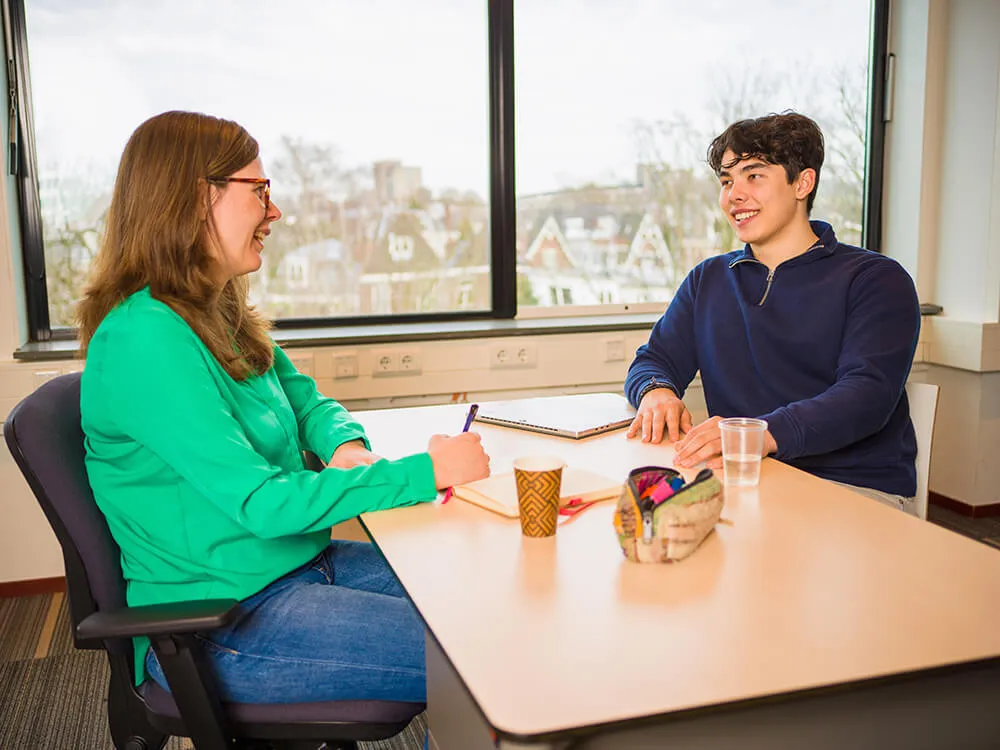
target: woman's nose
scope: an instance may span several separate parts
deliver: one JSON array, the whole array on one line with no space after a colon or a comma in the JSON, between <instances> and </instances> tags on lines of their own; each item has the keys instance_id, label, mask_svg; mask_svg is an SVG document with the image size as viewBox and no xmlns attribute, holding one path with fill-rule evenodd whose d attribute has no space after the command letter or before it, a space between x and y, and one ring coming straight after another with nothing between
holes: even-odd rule
<instances>
[{"instance_id":1,"label":"woman's nose","mask_svg":"<svg viewBox=\"0 0 1000 750\"><path fill-rule=\"evenodd\" d=\"M280 209L272 199L269 203L268 210L266 216L267 220L272 222L280 220L283 214Z\"/></svg>"}]
</instances>

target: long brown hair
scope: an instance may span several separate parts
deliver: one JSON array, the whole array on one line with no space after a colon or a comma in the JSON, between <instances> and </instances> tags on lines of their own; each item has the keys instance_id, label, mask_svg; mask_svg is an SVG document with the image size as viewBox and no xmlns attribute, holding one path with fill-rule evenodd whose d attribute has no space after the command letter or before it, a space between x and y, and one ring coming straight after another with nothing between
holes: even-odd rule
<instances>
[{"instance_id":1,"label":"long brown hair","mask_svg":"<svg viewBox=\"0 0 1000 750\"><path fill-rule=\"evenodd\" d=\"M84 355L94 332L109 312L127 297L148 285L152 296L164 303L185 320L231 377L240 380L265 372L274 363L268 324L248 302L248 279L244 276L229 281L219 295L217 278L218 268L209 243L215 231L205 177L230 175L253 162L259 155L258 142L238 123L198 113L174 111L154 116L139 126L129 139L121 158L101 244L77 310L81 350Z\"/></svg>"}]
</instances>

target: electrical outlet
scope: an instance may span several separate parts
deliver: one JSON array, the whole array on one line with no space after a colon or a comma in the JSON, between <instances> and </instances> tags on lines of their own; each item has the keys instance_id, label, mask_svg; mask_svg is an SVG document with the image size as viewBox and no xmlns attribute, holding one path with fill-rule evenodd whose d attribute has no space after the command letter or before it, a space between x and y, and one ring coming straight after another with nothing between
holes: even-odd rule
<instances>
[{"instance_id":1,"label":"electrical outlet","mask_svg":"<svg viewBox=\"0 0 1000 750\"><path fill-rule=\"evenodd\" d=\"M406 374L415 375L421 372L422 366L420 354L419 350L413 349L408 349L399 351L399 370L400 374Z\"/></svg>"},{"instance_id":2,"label":"electrical outlet","mask_svg":"<svg viewBox=\"0 0 1000 750\"><path fill-rule=\"evenodd\" d=\"M354 354L348 355L336 355L334 358L334 379L342 379L353 378L358 376L358 357Z\"/></svg>"},{"instance_id":3,"label":"electrical outlet","mask_svg":"<svg viewBox=\"0 0 1000 750\"><path fill-rule=\"evenodd\" d=\"M372 350L372 375L377 377L386 376L417 375L421 373L422 367L421 357L419 349L397 349Z\"/></svg>"},{"instance_id":4,"label":"electrical outlet","mask_svg":"<svg viewBox=\"0 0 1000 750\"><path fill-rule=\"evenodd\" d=\"M605 362L616 362L625 360L625 343L623 337L605 340Z\"/></svg>"},{"instance_id":5,"label":"electrical outlet","mask_svg":"<svg viewBox=\"0 0 1000 750\"><path fill-rule=\"evenodd\" d=\"M399 368L399 353L391 350L377 350L372 352L372 372L373 376L381 376L394 374L398 372Z\"/></svg>"},{"instance_id":6,"label":"electrical outlet","mask_svg":"<svg viewBox=\"0 0 1000 750\"><path fill-rule=\"evenodd\" d=\"M490 365L491 369L532 368L537 366L537 346L532 343L507 343L490 346Z\"/></svg>"}]
</instances>

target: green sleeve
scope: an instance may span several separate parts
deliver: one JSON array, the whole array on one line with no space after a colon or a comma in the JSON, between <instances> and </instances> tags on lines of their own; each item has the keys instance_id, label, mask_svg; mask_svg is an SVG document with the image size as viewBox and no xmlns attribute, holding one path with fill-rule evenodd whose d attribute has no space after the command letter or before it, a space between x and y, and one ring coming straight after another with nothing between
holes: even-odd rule
<instances>
[{"instance_id":1,"label":"green sleeve","mask_svg":"<svg viewBox=\"0 0 1000 750\"><path fill-rule=\"evenodd\" d=\"M104 352L94 374L99 386L95 395L106 400L103 408L120 431L159 457L168 466L225 514L257 537L270 538L321 530L367 511L410 505L436 497L433 467L428 453L346 470L338 469L288 471L270 464L253 448L220 388L226 376L190 328L179 318L166 310L121 318L105 331Z\"/></svg>"},{"instance_id":2,"label":"green sleeve","mask_svg":"<svg viewBox=\"0 0 1000 750\"><path fill-rule=\"evenodd\" d=\"M322 396L318 391L313 379L299 372L281 348L274 346L274 370L296 416L301 444L321 458L325 463L329 461L336 448L349 441L362 439L367 448L371 448L362 426L352 418L349 412L335 400Z\"/></svg>"}]
</instances>

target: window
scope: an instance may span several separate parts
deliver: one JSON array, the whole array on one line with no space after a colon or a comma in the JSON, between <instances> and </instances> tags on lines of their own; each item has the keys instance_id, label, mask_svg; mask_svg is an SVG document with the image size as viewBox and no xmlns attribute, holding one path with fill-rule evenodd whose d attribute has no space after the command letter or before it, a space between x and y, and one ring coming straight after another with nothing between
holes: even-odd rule
<instances>
[{"instance_id":1,"label":"window","mask_svg":"<svg viewBox=\"0 0 1000 750\"><path fill-rule=\"evenodd\" d=\"M255 302L281 325L466 317L506 317L574 306L620 311L640 301L661 310L689 269L703 257L733 248L734 236L715 203L719 186L703 161L709 140L735 118L791 108L813 116L825 130L828 152L813 216L831 221L843 240L856 243L877 230L878 190L865 205L865 181L881 186L881 112L868 110L870 61L884 54L887 0L852 0L819 6L787 0L762 0L754 5L754 29L719 3L541 0L315 2L156 0L140 3L3 0L9 4L20 90L17 100L22 152L21 220L26 266L46 269L25 274L32 338L43 340L72 324L72 308L97 246L118 160L128 135L144 118L169 109L193 109L236 119L259 140L274 199L285 214L266 243L264 267L252 277ZM817 28L837 44L815 44Z\"/></svg>"},{"instance_id":2,"label":"window","mask_svg":"<svg viewBox=\"0 0 1000 750\"><path fill-rule=\"evenodd\" d=\"M783 0L762 0L753 4L753 23L725 3L708 2L624 0L578 4L565 0L519 2L515 16L516 149L518 270L521 283L530 286L550 268L533 260L537 248L554 244L568 261L560 266L564 281L574 293L538 295L539 304L601 305L609 298L624 302L667 302L689 269L706 257L734 249L735 237L717 207L718 182L704 160L710 140L736 119L793 109L815 118L825 133L827 153L812 217L831 221L843 242L861 244L866 144L870 0L820 4Z\"/></svg>"},{"instance_id":3,"label":"window","mask_svg":"<svg viewBox=\"0 0 1000 750\"><path fill-rule=\"evenodd\" d=\"M194 109L238 120L260 142L263 165L273 184L273 198L285 214L265 244L266 267L252 277L254 299L267 315L294 318L354 317L387 313L448 312L458 293L441 294L443 276L454 289L488 272L489 86L485 11L480 3L376 1L332 3L297 0L279 5L263 0L242 0L238 3L179 0L132 3L102 0L80 4L49 0L25 0L50 325L71 326L73 305L93 254L110 196L119 157L130 132L147 117L169 109ZM474 285L465 309L490 310L489 283Z\"/></svg>"}]
</instances>

